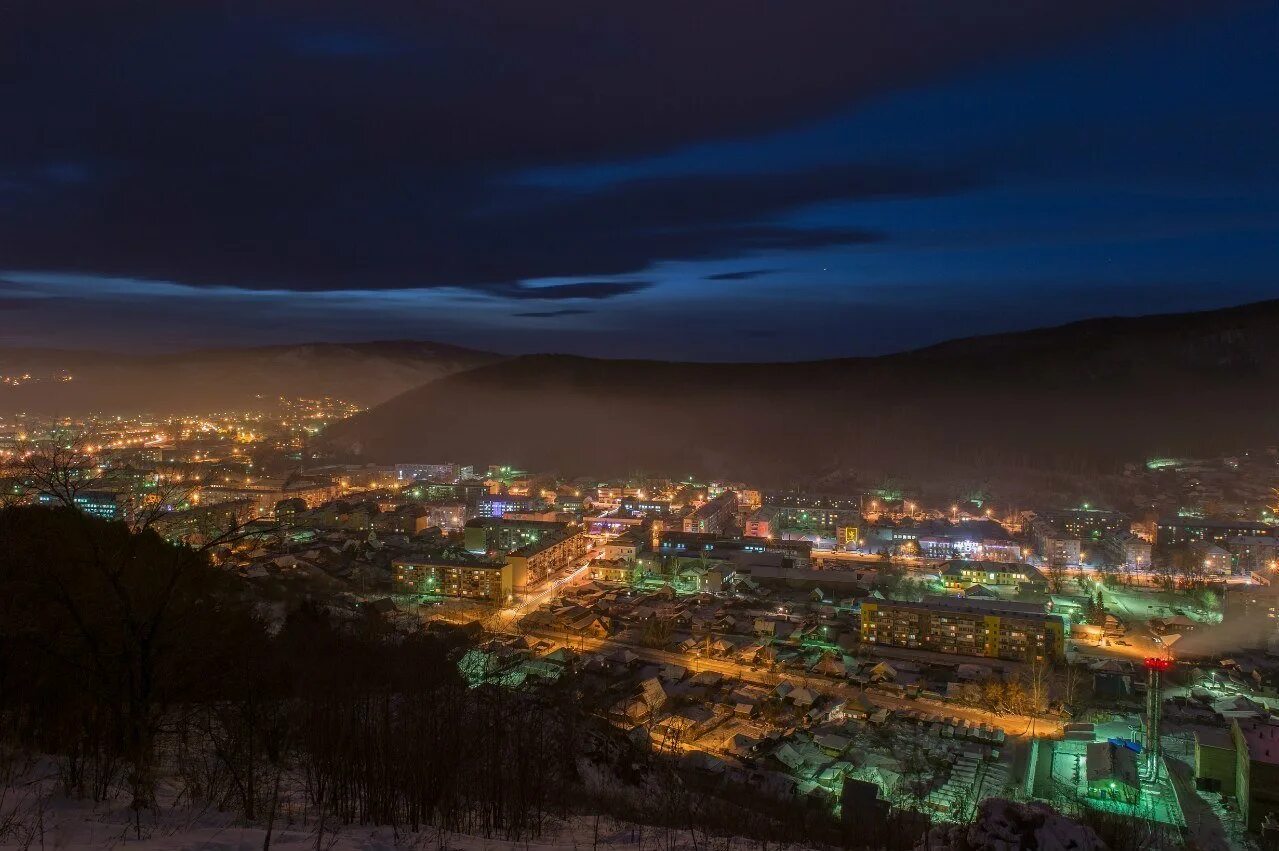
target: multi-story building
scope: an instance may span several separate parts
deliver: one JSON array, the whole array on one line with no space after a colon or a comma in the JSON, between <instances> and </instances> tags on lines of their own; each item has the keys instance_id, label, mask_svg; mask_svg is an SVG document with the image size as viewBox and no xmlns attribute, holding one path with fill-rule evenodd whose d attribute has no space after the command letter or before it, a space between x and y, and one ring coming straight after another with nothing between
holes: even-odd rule
<instances>
[{"instance_id":1,"label":"multi-story building","mask_svg":"<svg viewBox=\"0 0 1279 851\"><path fill-rule=\"evenodd\" d=\"M345 493L354 490L367 490L394 487L402 483L396 478L395 468L391 467L375 465L342 465L330 469L332 474L336 477L340 490Z\"/></svg>"},{"instance_id":2,"label":"multi-story building","mask_svg":"<svg viewBox=\"0 0 1279 851\"><path fill-rule=\"evenodd\" d=\"M596 537L605 538L622 534L631 530L642 528L646 522L643 518L633 517L621 517L611 514L583 518L589 534Z\"/></svg>"},{"instance_id":3,"label":"multi-story building","mask_svg":"<svg viewBox=\"0 0 1279 851\"><path fill-rule=\"evenodd\" d=\"M792 507L806 510L825 509L861 512L863 496L859 494L838 494L797 491L776 491L763 494L763 504L781 507Z\"/></svg>"},{"instance_id":4,"label":"multi-story building","mask_svg":"<svg viewBox=\"0 0 1279 851\"><path fill-rule=\"evenodd\" d=\"M1279 816L1279 724L1268 718L1236 718L1231 720L1229 730L1196 731L1195 780L1203 787L1234 798L1242 819L1250 830L1259 831L1267 817Z\"/></svg>"},{"instance_id":5,"label":"multi-story building","mask_svg":"<svg viewBox=\"0 0 1279 851\"><path fill-rule=\"evenodd\" d=\"M285 529L291 529L297 524L298 518L310 511L305 500L298 498L290 498L277 502L274 511L274 515L278 523ZM252 500L240 500L246 502L256 506L256 502Z\"/></svg>"},{"instance_id":6,"label":"multi-story building","mask_svg":"<svg viewBox=\"0 0 1279 851\"><path fill-rule=\"evenodd\" d=\"M762 495L759 490L747 488L738 488L734 490L736 491L739 509L743 513L749 513L754 511L761 507L762 503Z\"/></svg>"},{"instance_id":7,"label":"multi-story building","mask_svg":"<svg viewBox=\"0 0 1279 851\"><path fill-rule=\"evenodd\" d=\"M304 500L309 508L316 508L332 501L338 496L338 487L332 480L316 481L299 481L286 484L283 480L254 480L239 484L210 485L199 489L199 501L204 504L247 499L255 499L257 514L262 515L273 514L276 504L283 500L297 498Z\"/></svg>"},{"instance_id":8,"label":"multi-story building","mask_svg":"<svg viewBox=\"0 0 1279 851\"><path fill-rule=\"evenodd\" d=\"M395 534L410 535L416 535L434 526L431 511L422 505L408 504L385 513L375 521L375 527Z\"/></svg>"},{"instance_id":9,"label":"multi-story building","mask_svg":"<svg viewBox=\"0 0 1279 851\"><path fill-rule=\"evenodd\" d=\"M1081 539L1064 534L1056 525L1043 518L1036 517L1030 520L1024 527L1038 554L1051 565L1059 565L1078 564L1081 557Z\"/></svg>"},{"instance_id":10,"label":"multi-story building","mask_svg":"<svg viewBox=\"0 0 1279 851\"><path fill-rule=\"evenodd\" d=\"M640 529L632 529L604 543L602 549L602 559L610 561L620 560L633 562L644 547L645 537Z\"/></svg>"},{"instance_id":11,"label":"multi-story building","mask_svg":"<svg viewBox=\"0 0 1279 851\"><path fill-rule=\"evenodd\" d=\"M776 553L782 557L786 566L805 568L810 567L813 548L811 542L800 540L786 540L748 537L728 538L709 534L691 533L676 531L660 531L656 536L653 549L660 555L700 556L710 558L730 557L733 552Z\"/></svg>"},{"instance_id":12,"label":"multi-story building","mask_svg":"<svg viewBox=\"0 0 1279 851\"><path fill-rule=\"evenodd\" d=\"M726 491L699 506L683 518L683 528L685 532L698 533L719 534L732 525L737 509L737 495L731 491Z\"/></svg>"},{"instance_id":13,"label":"multi-story building","mask_svg":"<svg viewBox=\"0 0 1279 851\"><path fill-rule=\"evenodd\" d=\"M1047 589L1047 580L1038 569L1028 564L962 560L945 562L941 567L940 574L945 585L953 589L963 589L976 584L994 586L1008 586L1017 587L1027 591L1041 591Z\"/></svg>"},{"instance_id":14,"label":"multi-story building","mask_svg":"<svg viewBox=\"0 0 1279 851\"><path fill-rule=\"evenodd\" d=\"M655 515L660 516L667 516L672 512L671 501L635 496L625 496L620 499L619 508L622 513L633 516Z\"/></svg>"},{"instance_id":15,"label":"multi-story building","mask_svg":"<svg viewBox=\"0 0 1279 851\"><path fill-rule=\"evenodd\" d=\"M1022 661L1030 658L1059 659L1064 654L1065 624L1060 615L1046 613L1043 606L1034 604L949 597L929 597L921 602L875 600L864 601L861 606L861 637L867 643L963 655L980 656Z\"/></svg>"},{"instance_id":16,"label":"multi-story building","mask_svg":"<svg viewBox=\"0 0 1279 851\"><path fill-rule=\"evenodd\" d=\"M517 587L515 566L504 560L461 559L429 556L394 560L393 565L397 583L404 593L429 594L478 600L500 605L513 601Z\"/></svg>"},{"instance_id":17,"label":"multi-story building","mask_svg":"<svg viewBox=\"0 0 1279 851\"><path fill-rule=\"evenodd\" d=\"M164 513L156 521L155 527L166 539L190 543L203 543L240 528L246 523L256 519L257 503L253 500L239 500L196 506Z\"/></svg>"},{"instance_id":18,"label":"multi-story building","mask_svg":"<svg viewBox=\"0 0 1279 851\"><path fill-rule=\"evenodd\" d=\"M1232 571L1232 557L1228 551L1214 543L1207 541L1196 541L1189 545L1190 556L1207 575L1223 576L1230 575Z\"/></svg>"},{"instance_id":19,"label":"multi-story building","mask_svg":"<svg viewBox=\"0 0 1279 851\"><path fill-rule=\"evenodd\" d=\"M919 548L919 554L927 558L981 560L1011 562L1018 562L1021 557L1020 547L1011 538L1000 524L992 520L979 520L954 523L944 520L935 520L917 524L898 526L894 534L895 539L913 536Z\"/></svg>"},{"instance_id":20,"label":"multi-story building","mask_svg":"<svg viewBox=\"0 0 1279 851\"><path fill-rule=\"evenodd\" d=\"M126 495L120 492L111 490L85 490L74 493L72 500L75 506L81 511L92 516L107 520L120 520L126 515L128 499ZM36 503L47 506L64 504L61 498L43 491L37 495Z\"/></svg>"},{"instance_id":21,"label":"multi-story building","mask_svg":"<svg viewBox=\"0 0 1279 851\"><path fill-rule=\"evenodd\" d=\"M552 521L516 519L491 517L479 517L468 521L464 528L464 547L472 553L487 553L494 552L507 553L537 542L547 535L560 535L568 529L566 524Z\"/></svg>"},{"instance_id":22,"label":"multi-story building","mask_svg":"<svg viewBox=\"0 0 1279 851\"><path fill-rule=\"evenodd\" d=\"M1273 575L1279 573L1279 537L1265 536L1240 536L1227 539L1226 546L1231 555L1235 572L1242 574L1256 573Z\"/></svg>"},{"instance_id":23,"label":"multi-story building","mask_svg":"<svg viewBox=\"0 0 1279 851\"><path fill-rule=\"evenodd\" d=\"M561 493L556 495L554 502L554 507L556 511L575 515L579 515L583 512L584 500L579 494L567 494Z\"/></svg>"},{"instance_id":24,"label":"multi-story building","mask_svg":"<svg viewBox=\"0 0 1279 851\"><path fill-rule=\"evenodd\" d=\"M744 528L745 535L750 537L767 538L772 537L775 532L776 519L778 515L778 509L773 506L764 506L753 512L746 520Z\"/></svg>"},{"instance_id":25,"label":"multi-story building","mask_svg":"<svg viewBox=\"0 0 1279 851\"><path fill-rule=\"evenodd\" d=\"M588 572L591 579L604 582L630 582L635 573L636 569L634 561L622 559L610 559L602 558L592 560L589 564Z\"/></svg>"},{"instance_id":26,"label":"multi-story building","mask_svg":"<svg viewBox=\"0 0 1279 851\"><path fill-rule=\"evenodd\" d=\"M581 532L566 529L560 532L542 535L537 541L510 552L507 559L513 570L517 593L529 586L536 586L557 573L575 567L590 548L589 538Z\"/></svg>"},{"instance_id":27,"label":"multi-story building","mask_svg":"<svg viewBox=\"0 0 1279 851\"><path fill-rule=\"evenodd\" d=\"M467 518L467 509L464 503L434 503L425 505L428 512L429 525L438 527L447 532L457 531L463 528Z\"/></svg>"},{"instance_id":28,"label":"multi-story building","mask_svg":"<svg viewBox=\"0 0 1279 851\"><path fill-rule=\"evenodd\" d=\"M767 516L775 535L782 529L796 529L826 531L833 531L840 526L851 525L856 526L862 524L861 497L797 492L782 492L763 495L762 509L769 512Z\"/></svg>"},{"instance_id":29,"label":"multi-story building","mask_svg":"<svg viewBox=\"0 0 1279 851\"><path fill-rule=\"evenodd\" d=\"M1162 549L1184 546L1197 541L1207 541L1224 547L1230 538L1243 537L1275 537L1277 529L1275 526L1255 521L1218 520L1197 518L1176 517L1162 520L1157 524L1156 545Z\"/></svg>"},{"instance_id":30,"label":"multi-story building","mask_svg":"<svg viewBox=\"0 0 1279 851\"><path fill-rule=\"evenodd\" d=\"M1241 762L1236 792L1241 812L1250 829L1256 831L1260 829L1263 820L1269 817L1279 817L1279 724L1269 718L1233 720L1231 730L1237 730L1235 737Z\"/></svg>"},{"instance_id":31,"label":"multi-story building","mask_svg":"<svg viewBox=\"0 0 1279 851\"><path fill-rule=\"evenodd\" d=\"M501 517L508 513L519 513L532 511L540 505L540 501L532 497L523 495L497 494L489 494L478 499L476 503L476 512L478 517Z\"/></svg>"},{"instance_id":32,"label":"multi-story building","mask_svg":"<svg viewBox=\"0 0 1279 851\"><path fill-rule=\"evenodd\" d=\"M1100 552L1109 564L1131 571L1145 571L1151 568L1151 544L1128 530L1106 535L1101 542Z\"/></svg>"},{"instance_id":33,"label":"multi-story building","mask_svg":"<svg viewBox=\"0 0 1279 851\"><path fill-rule=\"evenodd\" d=\"M593 505L615 508L619 507L623 498L628 497L636 499L642 499L643 490L637 486L608 485L602 484L595 488L594 495L591 501Z\"/></svg>"},{"instance_id":34,"label":"multi-story building","mask_svg":"<svg viewBox=\"0 0 1279 851\"><path fill-rule=\"evenodd\" d=\"M1258 646L1264 646L1267 639L1279 633L1279 583L1266 584L1227 585L1223 600L1223 618L1232 635L1242 636L1256 641Z\"/></svg>"},{"instance_id":35,"label":"multi-story building","mask_svg":"<svg viewBox=\"0 0 1279 851\"><path fill-rule=\"evenodd\" d=\"M1083 541L1102 541L1106 536L1130 530L1130 519L1122 513L1085 507L1073 509L1064 509L1047 512L1041 516L1060 530L1067 537L1077 538Z\"/></svg>"},{"instance_id":36,"label":"multi-story building","mask_svg":"<svg viewBox=\"0 0 1279 851\"><path fill-rule=\"evenodd\" d=\"M456 481L460 478L459 465L451 463L443 464L396 464L394 468L394 477L401 483L407 483L417 481L426 481L451 483Z\"/></svg>"}]
</instances>

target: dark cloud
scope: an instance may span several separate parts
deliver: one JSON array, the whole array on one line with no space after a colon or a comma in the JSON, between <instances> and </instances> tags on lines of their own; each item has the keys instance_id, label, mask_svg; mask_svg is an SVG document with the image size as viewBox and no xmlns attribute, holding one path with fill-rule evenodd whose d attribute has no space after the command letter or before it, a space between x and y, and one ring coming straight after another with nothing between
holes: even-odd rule
<instances>
[{"instance_id":1,"label":"dark cloud","mask_svg":"<svg viewBox=\"0 0 1279 851\"><path fill-rule=\"evenodd\" d=\"M589 310L579 309L573 309L563 309L543 311L533 311L512 313L512 316L526 318L549 318L565 316L579 315L593 313Z\"/></svg>"},{"instance_id":2,"label":"dark cloud","mask_svg":"<svg viewBox=\"0 0 1279 851\"><path fill-rule=\"evenodd\" d=\"M651 281L591 281L532 287L528 286L515 286L495 291L499 295L518 300L562 300L577 299L598 300L607 299L640 291L653 285Z\"/></svg>"},{"instance_id":3,"label":"dark cloud","mask_svg":"<svg viewBox=\"0 0 1279 851\"><path fill-rule=\"evenodd\" d=\"M746 280L774 273L780 270L764 268L760 269L741 270L714 274L705 276L705 280L720 281L731 281Z\"/></svg>"},{"instance_id":4,"label":"dark cloud","mask_svg":"<svg viewBox=\"0 0 1279 851\"><path fill-rule=\"evenodd\" d=\"M573 0L551 6L508 0L482 4L279 0L269 5L203 0L172 4L135 0L112 3L21 3L0 29L0 121L10 130L0 136L0 252L8 268L66 271L260 289L310 290L458 286L522 299L513 282L534 278L629 275L660 260L726 257L755 250L863 243L881 235L846 229L799 230L774 223L796 206L845 198L910 197L960 191L982 177L888 166L827 168L801 174L743 175L628 183L590 194L517 185L512 176L529 168L615 160L736 135L769 131L993 57L1035 50L1153 13L1170 15L1167 0L1029 0L1025 2L921 0L875 3L815 0L798 13L791 2L763 0L747 9L730 0L612 4Z\"/></svg>"}]
</instances>

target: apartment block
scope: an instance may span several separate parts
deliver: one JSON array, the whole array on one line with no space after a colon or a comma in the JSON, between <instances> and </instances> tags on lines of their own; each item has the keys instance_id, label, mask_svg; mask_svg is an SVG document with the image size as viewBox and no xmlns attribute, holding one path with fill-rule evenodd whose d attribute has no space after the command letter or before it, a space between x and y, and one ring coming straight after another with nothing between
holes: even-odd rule
<instances>
[{"instance_id":1,"label":"apartment block","mask_svg":"<svg viewBox=\"0 0 1279 851\"><path fill-rule=\"evenodd\" d=\"M1023 661L1033 657L1058 660L1064 653L1065 624L1060 616L1046 613L1041 605L1002 601L981 601L963 598L933 596L919 602L878 600L863 602L861 609L861 635L864 643L925 650L945 653Z\"/></svg>"}]
</instances>

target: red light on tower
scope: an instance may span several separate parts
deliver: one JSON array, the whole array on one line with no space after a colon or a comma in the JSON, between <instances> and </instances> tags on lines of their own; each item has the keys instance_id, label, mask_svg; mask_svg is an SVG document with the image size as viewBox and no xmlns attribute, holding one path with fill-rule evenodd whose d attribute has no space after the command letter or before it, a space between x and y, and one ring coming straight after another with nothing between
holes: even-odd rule
<instances>
[{"instance_id":1,"label":"red light on tower","mask_svg":"<svg viewBox=\"0 0 1279 851\"><path fill-rule=\"evenodd\" d=\"M1144 665L1147 669L1155 671L1164 672L1170 670L1171 664L1170 660L1151 657L1144 659Z\"/></svg>"}]
</instances>

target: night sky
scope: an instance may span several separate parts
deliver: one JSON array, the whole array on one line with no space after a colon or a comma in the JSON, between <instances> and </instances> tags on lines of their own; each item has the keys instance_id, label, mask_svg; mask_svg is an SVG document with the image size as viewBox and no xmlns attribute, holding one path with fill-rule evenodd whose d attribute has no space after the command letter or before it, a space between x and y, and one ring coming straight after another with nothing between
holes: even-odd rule
<instances>
[{"instance_id":1,"label":"night sky","mask_svg":"<svg viewBox=\"0 0 1279 851\"><path fill-rule=\"evenodd\" d=\"M97 2L22 0L0 6L0 344L161 348L332 340L429 339L509 352L544 351L671 358L786 359L887 352L971 334L1055 324L1089 316L1201 309L1279 296L1279 4L1116 0L782 0L382 2Z\"/></svg>"}]
</instances>

